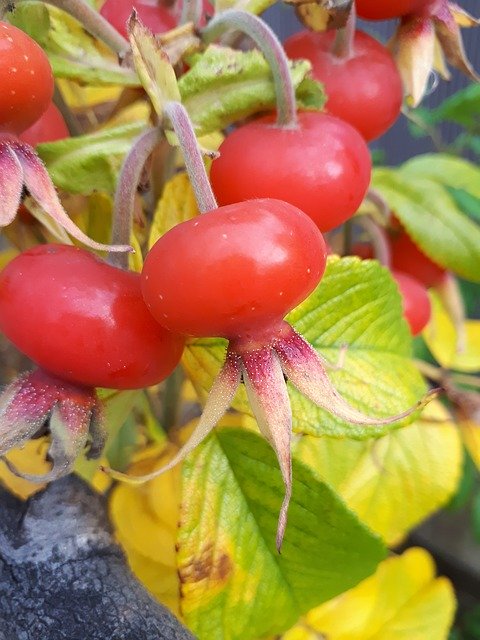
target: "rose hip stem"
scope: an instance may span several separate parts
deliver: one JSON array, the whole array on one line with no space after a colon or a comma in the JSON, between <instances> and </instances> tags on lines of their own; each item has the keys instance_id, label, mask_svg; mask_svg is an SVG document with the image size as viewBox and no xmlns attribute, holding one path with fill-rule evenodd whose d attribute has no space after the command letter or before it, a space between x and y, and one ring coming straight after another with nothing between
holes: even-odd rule
<instances>
[{"instance_id":1,"label":"rose hip stem","mask_svg":"<svg viewBox=\"0 0 480 640\"><path fill-rule=\"evenodd\" d=\"M159 128L151 128L140 135L135 141L122 166L119 177L114 200L112 231L111 239L126 238L125 243L119 243L129 245L132 231L135 199L141 175L146 162L161 139L163 134ZM128 254L109 256L109 263L120 268L128 268Z\"/></svg>"},{"instance_id":2,"label":"rose hip stem","mask_svg":"<svg viewBox=\"0 0 480 640\"><path fill-rule=\"evenodd\" d=\"M283 128L296 128L297 121L295 91L292 82L290 71L289 61L280 41L271 29L255 15L243 11L232 9L228 9L214 17L202 31L202 37L208 43L213 41L226 29L233 29L241 31L250 37L262 52L272 71L275 87L277 107L277 125Z\"/></svg>"},{"instance_id":3,"label":"rose hip stem","mask_svg":"<svg viewBox=\"0 0 480 640\"><path fill-rule=\"evenodd\" d=\"M180 21L179 19L179 24L182 25L187 23L192 22L194 26L199 25L203 12L203 0L183 0Z\"/></svg>"},{"instance_id":4,"label":"rose hip stem","mask_svg":"<svg viewBox=\"0 0 480 640\"><path fill-rule=\"evenodd\" d=\"M356 13L355 4L353 1L345 27L338 29L332 48L331 52L338 58L346 60L351 57L353 51L356 22Z\"/></svg>"}]
</instances>

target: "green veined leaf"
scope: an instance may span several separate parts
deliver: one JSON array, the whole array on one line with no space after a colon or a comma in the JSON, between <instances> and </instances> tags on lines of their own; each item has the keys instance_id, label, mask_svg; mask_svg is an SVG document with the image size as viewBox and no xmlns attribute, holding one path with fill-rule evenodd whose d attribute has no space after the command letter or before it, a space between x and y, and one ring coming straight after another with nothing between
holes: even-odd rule
<instances>
[{"instance_id":1,"label":"green veined leaf","mask_svg":"<svg viewBox=\"0 0 480 640\"><path fill-rule=\"evenodd\" d=\"M405 170L376 169L373 174L372 187L379 191L414 241L432 260L468 280L480 282L480 228L459 209L445 187L440 184L441 176L424 177L423 166L415 172L407 164ZM450 175L448 186L464 188L458 179L456 186L454 177ZM436 158L431 164L436 164Z\"/></svg>"},{"instance_id":2,"label":"green veined leaf","mask_svg":"<svg viewBox=\"0 0 480 640\"><path fill-rule=\"evenodd\" d=\"M373 572L385 552L379 540L364 527L328 486L302 464L293 462L293 495L289 511L289 521L281 555L274 549L278 514L284 490L274 453L263 439L250 431L222 428L212 435L188 457L183 467L183 485L177 559L181 585L181 606L186 622L200 640L249 640L284 631L310 608L348 589Z\"/></svg>"},{"instance_id":3,"label":"green veined leaf","mask_svg":"<svg viewBox=\"0 0 480 640\"><path fill-rule=\"evenodd\" d=\"M411 341L407 326L402 316L401 301L397 288L388 271L374 261L361 261L357 258L330 258L326 272L319 286L310 297L288 316L287 320L333 365L337 362L342 345L348 346L344 365L341 370L330 370L329 376L340 393L353 405L369 415L382 416L394 415L414 405L425 391L425 383L411 361ZM380 436L400 424L371 427L347 424L312 404L289 385L293 416L293 431L317 436L327 434L337 437L367 438ZM191 340L185 351L183 362L187 372L201 398L205 397L222 363L225 353L225 341L217 339ZM251 413L242 388L233 405L239 410Z\"/></svg>"}]
</instances>

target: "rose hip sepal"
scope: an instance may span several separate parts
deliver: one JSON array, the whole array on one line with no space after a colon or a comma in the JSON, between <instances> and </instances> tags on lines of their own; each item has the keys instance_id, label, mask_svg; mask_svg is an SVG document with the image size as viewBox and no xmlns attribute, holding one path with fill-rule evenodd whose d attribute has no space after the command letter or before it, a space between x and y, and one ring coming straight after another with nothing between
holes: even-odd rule
<instances>
[{"instance_id":1,"label":"rose hip sepal","mask_svg":"<svg viewBox=\"0 0 480 640\"><path fill-rule=\"evenodd\" d=\"M142 274L142 291L149 310L159 323L178 332L197 337L222 336L229 340L226 360L212 387L199 422L191 438L169 464L151 474L135 478L107 469L113 477L133 483L145 482L175 466L205 438L229 407L242 380L261 432L275 450L285 485L285 497L281 508L277 532L277 548L280 549L285 531L292 483L291 452L292 415L284 375L302 393L316 404L348 422L377 425L394 422L410 414L424 402L396 416L377 418L365 415L348 404L334 388L326 373L327 362L282 318L315 289L323 274L326 263L326 248L322 235L312 220L296 207L278 200L262 199L225 206L178 225L159 239L147 256Z\"/></svg>"},{"instance_id":2,"label":"rose hip sepal","mask_svg":"<svg viewBox=\"0 0 480 640\"><path fill-rule=\"evenodd\" d=\"M78 455L88 446L86 456L90 459L99 457L103 449L105 438L101 417L101 405L93 388L73 384L60 379L39 368L18 378L6 388L0 396L0 456L13 473L28 480L36 482L49 482L69 473L72 469ZM16 469L8 459L3 457L11 448L20 446L31 438L43 433L47 423L51 438L48 455L52 462L52 470L41 476L26 474Z\"/></svg>"},{"instance_id":3,"label":"rose hip sepal","mask_svg":"<svg viewBox=\"0 0 480 640\"><path fill-rule=\"evenodd\" d=\"M52 440L50 454L54 462L54 469L45 479L49 480L69 472L75 458L84 447L90 433L92 440L89 457L100 454L103 444L100 426L100 405L93 388L138 389L159 383L167 377L179 363L185 339L168 331L152 318L142 298L139 274L120 269L106 263L82 248L64 245L48 244L35 246L16 257L0 272L0 329L11 342L41 368L13 382L0 398L0 455L36 434L49 421ZM26 300L31 311L26 310Z\"/></svg>"},{"instance_id":4,"label":"rose hip sepal","mask_svg":"<svg viewBox=\"0 0 480 640\"><path fill-rule=\"evenodd\" d=\"M9 134L0 134L0 201L2 205L0 212L0 227L6 226L13 222L21 202L24 187L51 218L66 230L74 238L93 249L105 251L132 251L131 247L127 245L105 245L92 240L79 229L68 216L59 199L51 179L45 166L32 147Z\"/></svg>"}]
</instances>

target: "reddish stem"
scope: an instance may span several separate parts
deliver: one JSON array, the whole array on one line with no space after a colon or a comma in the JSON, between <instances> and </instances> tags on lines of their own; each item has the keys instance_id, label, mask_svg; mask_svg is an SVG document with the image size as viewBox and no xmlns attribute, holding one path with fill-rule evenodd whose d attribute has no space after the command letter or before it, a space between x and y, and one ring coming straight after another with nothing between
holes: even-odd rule
<instances>
[{"instance_id":1,"label":"reddish stem","mask_svg":"<svg viewBox=\"0 0 480 640\"><path fill-rule=\"evenodd\" d=\"M344 60L348 60L353 55L356 20L356 14L355 3L352 3L352 6L345 27L338 29L332 48L332 53L337 57Z\"/></svg>"},{"instance_id":2,"label":"reddish stem","mask_svg":"<svg viewBox=\"0 0 480 640\"><path fill-rule=\"evenodd\" d=\"M193 188L199 209L202 214L217 208L218 206L209 181L202 155L191 121L186 110L180 102L167 102L164 106L164 112L170 121L173 127L183 154L186 169Z\"/></svg>"},{"instance_id":3,"label":"reddish stem","mask_svg":"<svg viewBox=\"0 0 480 640\"><path fill-rule=\"evenodd\" d=\"M120 173L115 194L112 233L112 243L129 245L132 229L135 198L143 169L149 157L159 142L162 136L160 129L156 128L147 130L137 138L125 159ZM109 260L111 264L120 268L128 268L128 254L110 256ZM120 242L120 237L126 240Z\"/></svg>"}]
</instances>

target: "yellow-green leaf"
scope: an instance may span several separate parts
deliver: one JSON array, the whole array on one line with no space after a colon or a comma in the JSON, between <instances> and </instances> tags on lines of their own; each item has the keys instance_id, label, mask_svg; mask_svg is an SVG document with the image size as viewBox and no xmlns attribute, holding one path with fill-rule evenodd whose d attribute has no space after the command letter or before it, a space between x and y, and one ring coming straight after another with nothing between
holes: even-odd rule
<instances>
[{"instance_id":1,"label":"yellow-green leaf","mask_svg":"<svg viewBox=\"0 0 480 640\"><path fill-rule=\"evenodd\" d=\"M330 370L329 376L340 393L353 405L366 414L378 416L394 415L414 405L426 390L425 384L411 360L411 341L407 326L403 318L399 293L388 271L374 261L331 257L323 280L311 296L288 316L287 320L332 364L337 363L342 345L349 347L342 370ZM367 438L379 436L392 429L392 425L377 427L355 426L344 422L312 404L289 385L292 406L294 431L318 436L324 434L343 437ZM225 354L225 341L217 339L202 339L189 342L185 351L183 364L200 397L204 398L217 374ZM250 413L243 388L233 404L238 410Z\"/></svg>"},{"instance_id":2,"label":"yellow-green leaf","mask_svg":"<svg viewBox=\"0 0 480 640\"><path fill-rule=\"evenodd\" d=\"M161 236L176 225L182 222L192 218L198 214L198 209L194 193L188 177L185 172L177 174L170 180L165 185L162 196L157 205L153 221L151 227L148 245L150 249Z\"/></svg>"},{"instance_id":3,"label":"yellow-green leaf","mask_svg":"<svg viewBox=\"0 0 480 640\"><path fill-rule=\"evenodd\" d=\"M128 25L130 42L132 50L134 64L142 85L147 93L157 114L161 118L163 114L163 106L166 101L180 101L180 95L174 70L166 53L157 39L138 19L135 12L131 17Z\"/></svg>"},{"instance_id":4,"label":"yellow-green leaf","mask_svg":"<svg viewBox=\"0 0 480 640\"><path fill-rule=\"evenodd\" d=\"M407 166L407 170L402 169L398 170L379 168L373 172L372 187L376 189L386 201L414 241L422 250L427 255L438 264L469 280L476 282L480 281L480 227L458 208L457 204L444 185L431 178L415 172ZM431 160L432 164L437 160Z\"/></svg>"},{"instance_id":5,"label":"yellow-green leaf","mask_svg":"<svg viewBox=\"0 0 480 640\"><path fill-rule=\"evenodd\" d=\"M458 371L473 372L480 370L480 320L466 320L465 325L466 347L464 351L458 353L457 346L457 335L453 324L444 309L437 295L431 293L432 311L431 320L424 331L423 336L431 352L439 364L446 369L453 369Z\"/></svg>"},{"instance_id":6,"label":"yellow-green leaf","mask_svg":"<svg viewBox=\"0 0 480 640\"><path fill-rule=\"evenodd\" d=\"M289 520L281 554L275 548L277 521L284 489L276 458L270 446L256 434L246 430L220 428L188 457L183 466L183 483L177 558L181 585L181 608L186 622L200 640L249 640L284 631L305 611L354 585L371 573L384 554L382 544L345 506L328 485L306 467L294 461L293 472L293 495L289 510Z\"/></svg>"},{"instance_id":7,"label":"yellow-green leaf","mask_svg":"<svg viewBox=\"0 0 480 640\"><path fill-rule=\"evenodd\" d=\"M436 401L426 407L419 421L402 429L391 432L380 439L368 442L343 439L302 437L296 444L294 449L296 456L312 468L335 489L362 521L381 536L389 546L395 546L415 526L446 502L456 490L460 477L463 458L463 451L458 429L441 403Z\"/></svg>"},{"instance_id":8,"label":"yellow-green leaf","mask_svg":"<svg viewBox=\"0 0 480 640\"><path fill-rule=\"evenodd\" d=\"M331 640L447 640L456 606L452 585L445 577L436 578L433 560L425 550L418 548L411 548L402 555L390 558L381 563L375 574L350 591L312 611L295 627L283 636L283 640L310 640L324 638Z\"/></svg>"}]
</instances>

